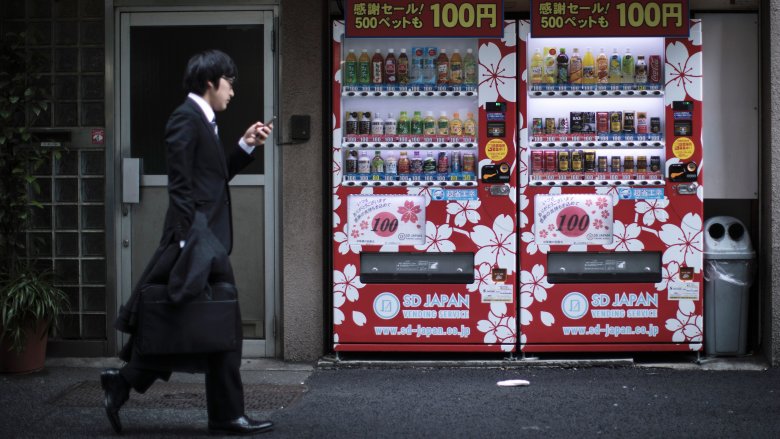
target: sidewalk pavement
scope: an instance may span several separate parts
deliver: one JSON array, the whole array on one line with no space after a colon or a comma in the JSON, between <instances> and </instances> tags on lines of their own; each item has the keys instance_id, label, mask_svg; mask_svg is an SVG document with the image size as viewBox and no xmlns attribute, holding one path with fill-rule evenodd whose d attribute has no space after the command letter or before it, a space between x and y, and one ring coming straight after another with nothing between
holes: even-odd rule
<instances>
[{"instance_id":1,"label":"sidewalk pavement","mask_svg":"<svg viewBox=\"0 0 780 439\"><path fill-rule=\"evenodd\" d=\"M245 360L242 370L249 415L275 421L275 431L258 436L266 438L386 438L597 437L780 437L780 368L765 369L747 360L739 370L714 370L713 363L734 363L716 360L708 366L663 363L639 364L627 361L503 361L449 362L353 360L337 362L329 358L316 365L294 364L271 360ZM97 376L103 367L120 364L114 359L51 359L41 373L19 376L0 375L0 435L5 438L28 437L115 437L104 414ZM169 382L157 382L146 395L133 394L121 412L126 437L206 437L207 421L203 401L203 375L175 374ZM498 387L497 380L524 379L531 382L527 387Z\"/></svg>"}]
</instances>

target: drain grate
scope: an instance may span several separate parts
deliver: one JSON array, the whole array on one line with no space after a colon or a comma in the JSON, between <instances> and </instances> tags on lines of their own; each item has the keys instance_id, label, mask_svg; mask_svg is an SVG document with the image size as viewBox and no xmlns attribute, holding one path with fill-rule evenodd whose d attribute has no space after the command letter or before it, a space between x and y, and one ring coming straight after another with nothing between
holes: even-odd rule
<instances>
[{"instance_id":1,"label":"drain grate","mask_svg":"<svg viewBox=\"0 0 780 439\"><path fill-rule=\"evenodd\" d=\"M133 391L128 401L122 408L136 408L143 409L158 408L167 409L206 409L205 385L201 383L175 383L157 382L144 394L139 394ZM245 406L247 410L271 410L285 408L296 402L306 390L306 386L288 385L258 384L244 384L244 391ZM84 381L73 386L50 400L49 403L61 407L101 407L103 403L104 393L99 383L95 381Z\"/></svg>"}]
</instances>

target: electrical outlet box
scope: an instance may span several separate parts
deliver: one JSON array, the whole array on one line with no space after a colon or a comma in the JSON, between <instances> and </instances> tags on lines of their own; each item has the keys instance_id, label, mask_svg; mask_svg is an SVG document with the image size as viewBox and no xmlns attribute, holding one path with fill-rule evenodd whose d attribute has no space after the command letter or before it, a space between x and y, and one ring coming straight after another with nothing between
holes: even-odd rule
<instances>
[{"instance_id":1,"label":"electrical outlet box","mask_svg":"<svg viewBox=\"0 0 780 439\"><path fill-rule=\"evenodd\" d=\"M309 140L310 136L310 116L306 115L291 115L291 140Z\"/></svg>"}]
</instances>

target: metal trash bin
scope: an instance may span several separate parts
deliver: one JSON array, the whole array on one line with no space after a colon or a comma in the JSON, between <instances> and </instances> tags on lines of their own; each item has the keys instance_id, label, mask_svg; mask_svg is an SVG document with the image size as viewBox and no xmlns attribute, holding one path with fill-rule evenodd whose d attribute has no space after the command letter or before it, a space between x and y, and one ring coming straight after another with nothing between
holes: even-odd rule
<instances>
[{"instance_id":1,"label":"metal trash bin","mask_svg":"<svg viewBox=\"0 0 780 439\"><path fill-rule=\"evenodd\" d=\"M706 220L704 226L704 327L705 355L746 355L747 333L747 324L749 289L753 281L755 253L745 227L738 219L726 216L718 216Z\"/></svg>"}]
</instances>

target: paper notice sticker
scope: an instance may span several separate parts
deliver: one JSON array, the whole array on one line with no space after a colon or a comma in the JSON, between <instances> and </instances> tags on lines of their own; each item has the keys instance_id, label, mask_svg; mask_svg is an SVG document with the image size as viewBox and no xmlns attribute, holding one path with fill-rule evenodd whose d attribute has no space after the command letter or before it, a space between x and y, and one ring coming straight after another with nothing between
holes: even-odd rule
<instances>
[{"instance_id":1,"label":"paper notice sticker","mask_svg":"<svg viewBox=\"0 0 780 439\"><path fill-rule=\"evenodd\" d=\"M503 303L512 303L514 298L513 285L499 284L501 285L486 285L480 288L481 300L482 303L502 302Z\"/></svg>"},{"instance_id":2,"label":"paper notice sticker","mask_svg":"<svg viewBox=\"0 0 780 439\"><path fill-rule=\"evenodd\" d=\"M669 282L667 287L668 295L668 300L692 300L697 301L700 297L700 282Z\"/></svg>"}]
</instances>

